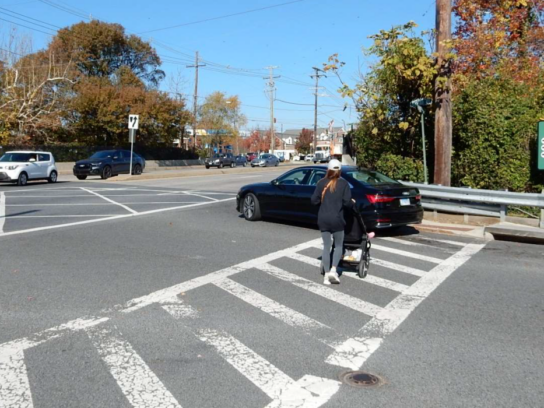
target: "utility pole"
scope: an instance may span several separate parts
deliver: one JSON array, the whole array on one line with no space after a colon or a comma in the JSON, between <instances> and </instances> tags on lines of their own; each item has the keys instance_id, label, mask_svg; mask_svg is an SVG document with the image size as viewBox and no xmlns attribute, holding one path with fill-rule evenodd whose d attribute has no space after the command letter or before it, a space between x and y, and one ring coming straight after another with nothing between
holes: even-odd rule
<instances>
[{"instance_id":1,"label":"utility pole","mask_svg":"<svg viewBox=\"0 0 544 408\"><path fill-rule=\"evenodd\" d=\"M207 65L203 64L199 64L199 53L200 52L196 51L195 56L195 65L188 65L187 68L195 68L195 80L194 101L193 112L194 116L193 121L193 132L194 146L196 150L197 144L197 118L198 96L198 91L199 71L199 67L203 67Z\"/></svg>"},{"instance_id":2,"label":"utility pole","mask_svg":"<svg viewBox=\"0 0 544 408\"><path fill-rule=\"evenodd\" d=\"M314 124L313 147L313 153L315 154L317 147L317 131L318 111L318 107L319 85L319 78L327 76L324 74L319 74L319 72L324 72L324 71L316 67L311 68L315 71L315 74L310 77L315 78L316 82L315 91L314 96L315 94L315 101Z\"/></svg>"},{"instance_id":3,"label":"utility pole","mask_svg":"<svg viewBox=\"0 0 544 408\"><path fill-rule=\"evenodd\" d=\"M274 155L275 143L274 119L274 110L275 88L275 83L274 79L280 78L280 76L274 76L274 69L279 68L276 66L270 66L265 68L269 70L269 78L263 78L269 80L268 84L269 88L270 106L270 132L271 144L270 153Z\"/></svg>"},{"instance_id":4,"label":"utility pole","mask_svg":"<svg viewBox=\"0 0 544 408\"><path fill-rule=\"evenodd\" d=\"M438 64L440 76L448 78L445 84L437 82L435 84L435 104L436 108L435 115L435 156L434 183L446 186L451 186L451 167L452 145L452 113L451 90L451 71L448 63L446 57L450 47L449 42L452 38L451 33L451 21L452 7L451 0L436 0L436 21Z\"/></svg>"}]
</instances>

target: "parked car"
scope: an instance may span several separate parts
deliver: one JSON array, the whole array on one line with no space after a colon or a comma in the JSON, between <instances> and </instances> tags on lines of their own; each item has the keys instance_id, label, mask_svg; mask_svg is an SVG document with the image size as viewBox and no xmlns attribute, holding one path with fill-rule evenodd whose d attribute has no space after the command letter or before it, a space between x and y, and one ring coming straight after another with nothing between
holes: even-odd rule
<instances>
[{"instance_id":1,"label":"parked car","mask_svg":"<svg viewBox=\"0 0 544 408\"><path fill-rule=\"evenodd\" d=\"M315 159L315 155L313 154L309 154L305 156L305 161L310 162L314 161Z\"/></svg>"},{"instance_id":2,"label":"parked car","mask_svg":"<svg viewBox=\"0 0 544 408\"><path fill-rule=\"evenodd\" d=\"M295 155L293 159L293 161L303 161L305 160L305 156L303 155Z\"/></svg>"},{"instance_id":3,"label":"parked car","mask_svg":"<svg viewBox=\"0 0 544 408\"><path fill-rule=\"evenodd\" d=\"M279 160L275 155L269 154L262 154L262 155L252 161L251 164L252 167L261 167L278 166L279 164Z\"/></svg>"},{"instance_id":4,"label":"parked car","mask_svg":"<svg viewBox=\"0 0 544 408\"><path fill-rule=\"evenodd\" d=\"M233 154L229 153L226 154L221 153L215 154L210 158L205 158L205 166L208 170L211 167L215 167L222 168L226 166L234 168L236 165L236 160Z\"/></svg>"},{"instance_id":5,"label":"parked car","mask_svg":"<svg viewBox=\"0 0 544 408\"><path fill-rule=\"evenodd\" d=\"M29 180L46 180L51 183L57 183L58 172L53 155L49 152L33 151L14 151L5 153L0 159L0 182L9 182L16 183L20 186L26 185Z\"/></svg>"},{"instance_id":6,"label":"parked car","mask_svg":"<svg viewBox=\"0 0 544 408\"><path fill-rule=\"evenodd\" d=\"M97 152L87 159L83 160L77 161L73 169L73 174L80 180L84 180L89 176L100 176L103 180L121 174L129 174L130 170L130 158L131 152L127 150L107 150ZM132 170L132 175L141 175L145 167L145 160L137 154L133 153Z\"/></svg>"},{"instance_id":7,"label":"parked car","mask_svg":"<svg viewBox=\"0 0 544 408\"><path fill-rule=\"evenodd\" d=\"M235 156L235 161L237 166L239 165L245 167L246 167L248 162L247 159L244 155L237 155L239 156Z\"/></svg>"},{"instance_id":8,"label":"parked car","mask_svg":"<svg viewBox=\"0 0 544 408\"><path fill-rule=\"evenodd\" d=\"M247 220L255 221L265 217L312 224L317 224L318 207L311 204L311 197L316 187L318 181L326 175L327 170L326 166L307 166L289 171L271 182L246 185L241 188L237 196L237 210L242 213ZM418 189L406 186L378 172L372 171L351 166L344 166L342 170L342 177L349 182L352 191L352 195L368 229L372 231L412 224L421 223L424 212L421 203L421 198Z\"/></svg>"},{"instance_id":9,"label":"parked car","mask_svg":"<svg viewBox=\"0 0 544 408\"><path fill-rule=\"evenodd\" d=\"M259 156L258 155L257 153L247 153L246 157L248 162L250 163L255 159Z\"/></svg>"}]
</instances>

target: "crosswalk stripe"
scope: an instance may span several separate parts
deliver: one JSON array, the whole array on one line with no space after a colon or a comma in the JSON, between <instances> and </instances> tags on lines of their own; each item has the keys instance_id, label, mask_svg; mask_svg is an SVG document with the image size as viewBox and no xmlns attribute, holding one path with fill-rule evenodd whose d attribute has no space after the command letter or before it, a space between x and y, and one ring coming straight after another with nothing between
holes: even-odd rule
<instances>
[{"instance_id":1,"label":"crosswalk stripe","mask_svg":"<svg viewBox=\"0 0 544 408\"><path fill-rule=\"evenodd\" d=\"M112 329L104 328L87 329L87 333L102 359L108 367L112 375L127 399L135 408L159 407L176 408L182 408L174 397L165 387L160 380L126 340L122 339L121 335Z\"/></svg>"},{"instance_id":2,"label":"crosswalk stripe","mask_svg":"<svg viewBox=\"0 0 544 408\"><path fill-rule=\"evenodd\" d=\"M399 255L415 259L417 259L437 264L439 264L444 261L443 259L417 254L410 252L396 249L375 244L373 244L372 247L373 250L376 250Z\"/></svg>"},{"instance_id":3,"label":"crosswalk stripe","mask_svg":"<svg viewBox=\"0 0 544 408\"><path fill-rule=\"evenodd\" d=\"M445 280L483 248L486 244L469 244L458 252L442 262L411 286L402 294L397 297L384 308L382 312L377 315L360 329L358 336L349 340L335 352L328 357L326 362L330 364L348 368L358 370L380 345L384 338L393 332L413 311L424 300ZM351 348L352 341L369 345L368 350L357 357L345 352Z\"/></svg>"},{"instance_id":4,"label":"crosswalk stripe","mask_svg":"<svg viewBox=\"0 0 544 408\"><path fill-rule=\"evenodd\" d=\"M354 297L343 293L326 286L313 282L269 264L262 264L255 267L273 276L320 296L332 301L369 316L374 316L379 313L382 309L381 307Z\"/></svg>"},{"instance_id":5,"label":"crosswalk stripe","mask_svg":"<svg viewBox=\"0 0 544 408\"><path fill-rule=\"evenodd\" d=\"M388 289L401 293L410 287L409 286L399 283L385 279L372 275L368 275L363 279L359 278L354 272L348 272L344 271L342 274L342 277L346 276L347 277L356 279L362 282L368 283Z\"/></svg>"},{"instance_id":6,"label":"crosswalk stripe","mask_svg":"<svg viewBox=\"0 0 544 408\"><path fill-rule=\"evenodd\" d=\"M443 252L450 253L448 254L452 254L456 251L455 250L436 245L427 244L421 243L406 239L402 239L391 237L384 237L379 240L383 240L396 243L403 245L428 248L437 249Z\"/></svg>"},{"instance_id":7,"label":"crosswalk stripe","mask_svg":"<svg viewBox=\"0 0 544 408\"><path fill-rule=\"evenodd\" d=\"M210 329L201 329L196 332L197 337L202 341L214 347L221 356L229 363L273 400L266 408L272 408L319 407L325 403L339 390L340 382L311 376L306 376L296 382L268 361L230 335Z\"/></svg>"},{"instance_id":8,"label":"crosswalk stripe","mask_svg":"<svg viewBox=\"0 0 544 408\"><path fill-rule=\"evenodd\" d=\"M424 276L426 273L425 271L410 267L383 260L371 257L371 264L383 267L389 269L394 270L412 275L420 277Z\"/></svg>"},{"instance_id":9,"label":"crosswalk stripe","mask_svg":"<svg viewBox=\"0 0 544 408\"><path fill-rule=\"evenodd\" d=\"M293 253L286 256L289 257L289 258L300 261L319 268L321 267L321 261L317 259L298 253Z\"/></svg>"},{"instance_id":10,"label":"crosswalk stripe","mask_svg":"<svg viewBox=\"0 0 544 408\"><path fill-rule=\"evenodd\" d=\"M22 348L18 349L14 349L6 347L0 347L0 407L5 408L33 408L33 403L26 366L24 359L24 352Z\"/></svg>"},{"instance_id":11,"label":"crosswalk stripe","mask_svg":"<svg viewBox=\"0 0 544 408\"><path fill-rule=\"evenodd\" d=\"M226 279L215 283L215 285L249 304L276 318L293 327L298 328L307 334L311 335L330 347L334 347L342 342L341 337L336 334L330 327L300 313L250 289L230 279Z\"/></svg>"}]
</instances>

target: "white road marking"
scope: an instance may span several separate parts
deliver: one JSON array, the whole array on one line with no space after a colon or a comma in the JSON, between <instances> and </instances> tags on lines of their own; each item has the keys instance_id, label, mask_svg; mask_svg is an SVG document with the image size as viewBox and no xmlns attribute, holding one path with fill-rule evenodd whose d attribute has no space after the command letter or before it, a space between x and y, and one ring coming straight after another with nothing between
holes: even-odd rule
<instances>
[{"instance_id":1,"label":"white road marking","mask_svg":"<svg viewBox=\"0 0 544 408\"><path fill-rule=\"evenodd\" d=\"M164 310L165 310L175 318L180 320L186 318L195 319L199 317L199 313L196 309L182 301L179 297L176 296L174 297L160 302Z\"/></svg>"},{"instance_id":2,"label":"white road marking","mask_svg":"<svg viewBox=\"0 0 544 408\"><path fill-rule=\"evenodd\" d=\"M17 215L9 216L11 215L6 216L6 218L13 219L21 219L28 218L32 219L41 218L95 218L110 217L114 217L117 215L113 214L103 215L105 214L101 215L56 215L34 216L21 216Z\"/></svg>"},{"instance_id":3,"label":"white road marking","mask_svg":"<svg viewBox=\"0 0 544 408\"><path fill-rule=\"evenodd\" d=\"M369 316L376 316L382 309L381 307L354 297L343 293L326 286L317 283L303 278L299 276L286 271L266 263L256 266L257 268L273 276L320 296L354 310Z\"/></svg>"},{"instance_id":4,"label":"white road marking","mask_svg":"<svg viewBox=\"0 0 544 408\"><path fill-rule=\"evenodd\" d=\"M296 382L272 364L239 341L228 334L209 329L203 329L196 332L197 337L202 341L214 347L223 358L249 380L271 398L272 402L266 408L316 408L326 403L338 390L341 384L337 381L307 375L300 380Z\"/></svg>"},{"instance_id":5,"label":"white road marking","mask_svg":"<svg viewBox=\"0 0 544 408\"><path fill-rule=\"evenodd\" d=\"M468 244L462 242L449 240L435 239L433 238L421 237L416 238L419 239L432 242L438 242L445 243L451 245L464 247Z\"/></svg>"},{"instance_id":6,"label":"white road marking","mask_svg":"<svg viewBox=\"0 0 544 408\"><path fill-rule=\"evenodd\" d=\"M121 337L120 333L104 328L95 328L86 330L100 356L107 366L128 401L136 408L158 407L181 408L181 406L129 343Z\"/></svg>"},{"instance_id":7,"label":"white road marking","mask_svg":"<svg viewBox=\"0 0 544 408\"><path fill-rule=\"evenodd\" d=\"M387 261L375 258L371 256L371 261L370 259L371 264L379 266L397 271L420 277L424 276L428 272L421 270L417 269Z\"/></svg>"},{"instance_id":8,"label":"white road marking","mask_svg":"<svg viewBox=\"0 0 544 408\"><path fill-rule=\"evenodd\" d=\"M424 300L442 283L454 272L463 265L483 248L486 244L468 244L458 252L442 262L411 286L403 293L396 298L362 328L357 336L353 339L359 343L365 343L369 346L365 353L357 355L348 351L352 348L348 341L327 358L327 363L355 370L360 369L372 353L377 350L385 338L401 325L413 311Z\"/></svg>"},{"instance_id":9,"label":"white road marking","mask_svg":"<svg viewBox=\"0 0 544 408\"><path fill-rule=\"evenodd\" d=\"M363 279L359 278L357 274L353 272L344 271L342 274L342 277L347 276L345 277L353 278L360 281L360 282L372 284L378 286L395 291L401 293L408 289L409 286L399 283L385 279L372 275L368 275Z\"/></svg>"},{"instance_id":10,"label":"white road marking","mask_svg":"<svg viewBox=\"0 0 544 408\"><path fill-rule=\"evenodd\" d=\"M319 268L321 267L321 261L317 259L301 254L297 253L293 253L288 256L290 258L310 265Z\"/></svg>"},{"instance_id":11,"label":"white road marking","mask_svg":"<svg viewBox=\"0 0 544 408\"><path fill-rule=\"evenodd\" d=\"M286 256L291 253L309 248L314 245L314 241L310 241L287 249L282 250L230 267L202 276L198 277L171 287L159 290L150 294L137 298L131 300L122 306L118 306L117 309L124 313L129 313L155 303L170 299L179 294L208 284L212 284L228 277L246 270L251 269Z\"/></svg>"},{"instance_id":12,"label":"white road marking","mask_svg":"<svg viewBox=\"0 0 544 408\"><path fill-rule=\"evenodd\" d=\"M431 248L440 250L440 251L452 254L456 251L454 250L438 246L436 245L432 245L420 243L405 239L401 239L392 237L384 237L379 240L383 240L396 243L403 245L409 246L420 247Z\"/></svg>"},{"instance_id":13,"label":"white road marking","mask_svg":"<svg viewBox=\"0 0 544 408\"><path fill-rule=\"evenodd\" d=\"M225 279L214 283L214 285L224 290L254 307L255 307L290 326L300 329L306 334L310 335L329 346L334 347L339 343L339 339L333 329L317 321L252 290L230 279Z\"/></svg>"},{"instance_id":14,"label":"white road marking","mask_svg":"<svg viewBox=\"0 0 544 408\"><path fill-rule=\"evenodd\" d=\"M3 229L5 224L6 214L5 210L6 206L6 200L4 192L0 192L0 234L3 233Z\"/></svg>"},{"instance_id":15,"label":"white road marking","mask_svg":"<svg viewBox=\"0 0 544 408\"><path fill-rule=\"evenodd\" d=\"M24 353L23 349L14 350L12 349L9 350L5 347L0 347L0 407L5 408L33 408L33 403L26 366L24 359Z\"/></svg>"},{"instance_id":16,"label":"white road marking","mask_svg":"<svg viewBox=\"0 0 544 408\"><path fill-rule=\"evenodd\" d=\"M384 246L378 245L374 243L372 246L372 249L389 253L399 255L432 263L439 264L445 260L441 259L424 255L417 254Z\"/></svg>"},{"instance_id":17,"label":"white road marking","mask_svg":"<svg viewBox=\"0 0 544 408\"><path fill-rule=\"evenodd\" d=\"M103 218L91 220L87 220L78 222L68 223L50 226L33 228L24 230L14 231L6 233L0 233L0 237L32 233L40 231L51 230L95 223L139 216L141 216L158 213L191 208L208 205L230 201L234 200L236 198L229 198L213 202L196 203L188 205L172 207L161 209L146 211L135 214L125 214L113 217Z\"/></svg>"},{"instance_id":18,"label":"white road marking","mask_svg":"<svg viewBox=\"0 0 544 408\"><path fill-rule=\"evenodd\" d=\"M138 214L138 212L127 206L123 204L117 202L105 196L91 190L82 187L81 190L86 191L89 193L101 198L104 200L116 205L117 205L133 214Z\"/></svg>"},{"instance_id":19,"label":"white road marking","mask_svg":"<svg viewBox=\"0 0 544 408\"><path fill-rule=\"evenodd\" d=\"M200 194L192 193L185 193L185 195L198 197L206 199L213 201L219 201L215 198L214 198Z\"/></svg>"}]
</instances>

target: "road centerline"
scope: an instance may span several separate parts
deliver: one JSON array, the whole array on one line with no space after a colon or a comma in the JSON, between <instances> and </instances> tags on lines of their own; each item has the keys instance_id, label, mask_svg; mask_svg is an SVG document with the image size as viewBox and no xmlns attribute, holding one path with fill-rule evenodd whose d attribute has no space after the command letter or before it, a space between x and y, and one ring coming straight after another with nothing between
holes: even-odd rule
<instances>
[{"instance_id":1,"label":"road centerline","mask_svg":"<svg viewBox=\"0 0 544 408\"><path fill-rule=\"evenodd\" d=\"M5 210L6 206L6 198L4 192L0 192L0 234L3 233L4 223L5 225L6 214Z\"/></svg>"}]
</instances>

